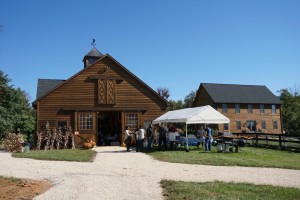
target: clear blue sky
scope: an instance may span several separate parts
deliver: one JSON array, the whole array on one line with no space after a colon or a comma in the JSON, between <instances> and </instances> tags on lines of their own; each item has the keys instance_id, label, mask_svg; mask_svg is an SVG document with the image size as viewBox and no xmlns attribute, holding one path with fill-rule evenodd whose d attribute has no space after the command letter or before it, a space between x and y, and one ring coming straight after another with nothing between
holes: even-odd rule
<instances>
[{"instance_id":1,"label":"clear blue sky","mask_svg":"<svg viewBox=\"0 0 300 200\"><path fill-rule=\"evenodd\" d=\"M92 38L96 39L96 48L103 53L108 53L152 88L165 87L169 89L171 95L169 99L176 100L181 100L193 90L198 89L200 83L215 83L238 84L265 85L276 95L276 91L285 88L293 88L300 85L300 0L294 0L155 0L112 0L108 1L54 0L32 1L0 0L0 24L5 26L3 32L0 32L0 69L12 79L11 84L24 90L30 94L31 101L35 100L37 83L38 78L61 79L67 79L82 69L83 65L82 59L91 49Z\"/></svg>"}]
</instances>

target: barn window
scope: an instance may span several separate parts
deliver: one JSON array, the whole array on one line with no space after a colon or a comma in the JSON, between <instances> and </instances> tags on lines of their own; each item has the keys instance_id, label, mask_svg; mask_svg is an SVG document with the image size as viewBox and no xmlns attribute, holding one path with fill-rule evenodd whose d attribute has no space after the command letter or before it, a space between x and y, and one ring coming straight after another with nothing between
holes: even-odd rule
<instances>
[{"instance_id":1,"label":"barn window","mask_svg":"<svg viewBox=\"0 0 300 200\"><path fill-rule=\"evenodd\" d=\"M127 127L128 125L131 129L135 129L138 128L138 114L136 113L127 113L126 112L125 117L126 122L125 123Z\"/></svg>"},{"instance_id":2,"label":"barn window","mask_svg":"<svg viewBox=\"0 0 300 200\"><path fill-rule=\"evenodd\" d=\"M93 117L92 113L80 113L79 116L79 129L82 130L92 130L93 126Z\"/></svg>"},{"instance_id":3,"label":"barn window","mask_svg":"<svg viewBox=\"0 0 300 200\"><path fill-rule=\"evenodd\" d=\"M95 62L95 60L91 58L89 59L88 60L88 64L91 65Z\"/></svg>"}]
</instances>

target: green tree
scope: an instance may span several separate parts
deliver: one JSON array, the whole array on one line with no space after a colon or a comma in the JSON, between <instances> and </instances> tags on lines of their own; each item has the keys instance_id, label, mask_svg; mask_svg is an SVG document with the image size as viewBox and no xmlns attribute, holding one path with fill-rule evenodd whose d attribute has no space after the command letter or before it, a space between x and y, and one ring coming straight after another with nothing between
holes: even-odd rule
<instances>
[{"instance_id":1,"label":"green tree","mask_svg":"<svg viewBox=\"0 0 300 200\"><path fill-rule=\"evenodd\" d=\"M293 92L292 91L288 91L288 89L282 89L278 92L280 93L279 97L282 102L282 112L283 128L287 134L296 134L300 135L300 96L298 92L297 91Z\"/></svg>"},{"instance_id":2,"label":"green tree","mask_svg":"<svg viewBox=\"0 0 300 200\"><path fill-rule=\"evenodd\" d=\"M182 100L174 101L175 100L170 100L169 103L169 110L176 110L184 108L184 104Z\"/></svg>"},{"instance_id":3,"label":"green tree","mask_svg":"<svg viewBox=\"0 0 300 200\"><path fill-rule=\"evenodd\" d=\"M191 91L186 97L185 95L184 104L185 108L191 108L194 100L196 96L196 91Z\"/></svg>"},{"instance_id":4,"label":"green tree","mask_svg":"<svg viewBox=\"0 0 300 200\"><path fill-rule=\"evenodd\" d=\"M32 108L29 103L28 97L27 97L26 93L19 88L15 89L13 86L9 85L10 80L6 74L0 70L0 114L1 112L0 119L0 139L6 136L9 132L13 132L17 133L20 132L26 135L30 138L35 128L35 121L34 112Z\"/></svg>"}]
</instances>

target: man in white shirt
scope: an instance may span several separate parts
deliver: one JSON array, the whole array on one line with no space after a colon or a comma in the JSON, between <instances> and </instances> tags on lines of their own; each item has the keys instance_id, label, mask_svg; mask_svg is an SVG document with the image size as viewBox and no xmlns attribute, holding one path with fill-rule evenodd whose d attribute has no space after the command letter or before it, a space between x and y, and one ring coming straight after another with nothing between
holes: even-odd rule
<instances>
[{"instance_id":1,"label":"man in white shirt","mask_svg":"<svg viewBox=\"0 0 300 200\"><path fill-rule=\"evenodd\" d=\"M137 136L138 140L137 145L137 152L139 151L143 152L143 146L145 134L145 130L141 127L143 126L139 126L138 134Z\"/></svg>"}]
</instances>

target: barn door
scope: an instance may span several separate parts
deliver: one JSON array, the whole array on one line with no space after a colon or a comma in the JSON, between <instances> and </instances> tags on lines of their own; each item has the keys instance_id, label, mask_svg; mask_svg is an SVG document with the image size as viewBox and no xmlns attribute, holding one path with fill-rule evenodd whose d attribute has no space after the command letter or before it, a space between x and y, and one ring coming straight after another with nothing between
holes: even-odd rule
<instances>
[{"instance_id":1,"label":"barn door","mask_svg":"<svg viewBox=\"0 0 300 200\"><path fill-rule=\"evenodd\" d=\"M107 104L114 104L116 103L115 99L116 95L115 88L115 80L107 80Z\"/></svg>"},{"instance_id":2,"label":"barn door","mask_svg":"<svg viewBox=\"0 0 300 200\"><path fill-rule=\"evenodd\" d=\"M101 104L115 104L116 102L116 97L115 84L115 80L107 79L99 79L98 82L98 103Z\"/></svg>"}]
</instances>

